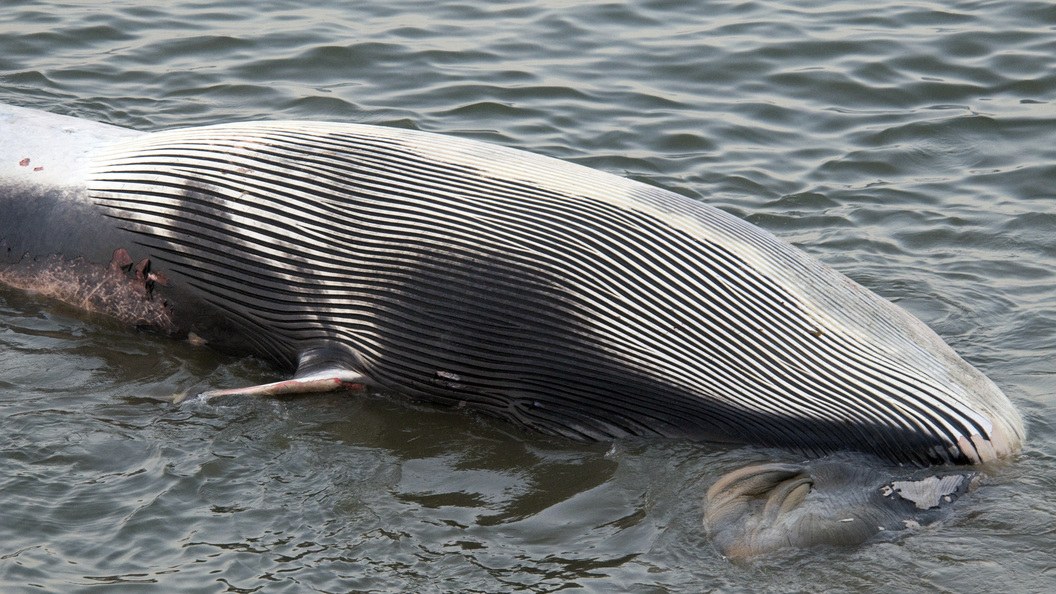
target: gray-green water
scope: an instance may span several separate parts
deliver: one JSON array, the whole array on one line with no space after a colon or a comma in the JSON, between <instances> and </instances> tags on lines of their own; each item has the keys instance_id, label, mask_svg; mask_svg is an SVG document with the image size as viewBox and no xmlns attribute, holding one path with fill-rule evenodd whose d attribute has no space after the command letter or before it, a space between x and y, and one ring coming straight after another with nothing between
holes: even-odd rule
<instances>
[{"instance_id":1,"label":"gray-green water","mask_svg":"<svg viewBox=\"0 0 1056 594\"><path fill-rule=\"evenodd\" d=\"M853 549L787 552L746 564L730 564L711 548L700 526L702 493L717 476L748 462L798 459L786 452L675 442L575 443L529 434L495 421L402 402L392 396L303 398L176 406L165 400L173 393L259 383L280 377L252 360L233 360L123 327L32 295L0 288L0 591L296 591L543 592L576 588L594 591L1051 591L1056 588L1056 232L1056 6L1045 2L783 2L385 1L0 2L0 101L147 130L258 118L337 120L399 126L472 137L570 160L703 199L773 231L919 316L1006 391L1025 416L1029 437L1021 456L986 469L989 484L960 501L951 520L904 538Z\"/></svg>"}]
</instances>

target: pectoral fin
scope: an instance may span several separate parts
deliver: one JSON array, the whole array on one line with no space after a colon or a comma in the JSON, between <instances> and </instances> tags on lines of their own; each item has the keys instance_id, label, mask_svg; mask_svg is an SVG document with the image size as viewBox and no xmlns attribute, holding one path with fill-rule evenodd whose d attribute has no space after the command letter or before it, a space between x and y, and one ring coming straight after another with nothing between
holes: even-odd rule
<instances>
[{"instance_id":1,"label":"pectoral fin","mask_svg":"<svg viewBox=\"0 0 1056 594\"><path fill-rule=\"evenodd\" d=\"M823 545L855 545L863 543L881 532L896 532L928 525L947 517L953 502L970 488L978 473L968 471L891 481L865 467L838 462L821 461L803 465L767 464L739 469L722 478L707 492L704 524L713 541L725 557L744 558L769 553L785 547L805 548Z\"/></svg>"},{"instance_id":2,"label":"pectoral fin","mask_svg":"<svg viewBox=\"0 0 1056 594\"><path fill-rule=\"evenodd\" d=\"M198 394L200 398L208 400L219 397L252 397L315 393L339 391L361 391L366 389L368 382L366 377L352 367L354 358L343 352L330 349L314 349L301 355L297 371L292 379L259 385L244 387L209 391ZM181 401L185 398L177 398L176 403Z\"/></svg>"},{"instance_id":3,"label":"pectoral fin","mask_svg":"<svg viewBox=\"0 0 1056 594\"><path fill-rule=\"evenodd\" d=\"M366 389L365 377L361 374L347 370L336 369L334 370L323 370L310 376L298 377L288 380L253 386L204 392L198 395L206 399L225 396L271 396L350 390L356 391Z\"/></svg>"}]
</instances>

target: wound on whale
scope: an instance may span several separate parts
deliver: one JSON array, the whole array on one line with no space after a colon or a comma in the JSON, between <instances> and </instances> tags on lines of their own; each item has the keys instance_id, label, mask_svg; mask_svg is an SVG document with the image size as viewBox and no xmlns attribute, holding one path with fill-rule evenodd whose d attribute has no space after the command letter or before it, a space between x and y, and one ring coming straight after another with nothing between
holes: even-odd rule
<instances>
[{"instance_id":1,"label":"wound on whale","mask_svg":"<svg viewBox=\"0 0 1056 594\"><path fill-rule=\"evenodd\" d=\"M260 357L293 374L287 382L223 390L206 396L292 393L366 387L491 415L537 431L583 440L657 436L786 448L814 459L842 451L859 451L898 465L982 464L1016 453L1025 435L1022 419L1002 391L913 316L768 233L720 210L665 190L538 155L449 136L358 124L280 121L227 124L145 133L17 107L0 106L0 281L219 351ZM875 533L925 523L972 483L975 471L895 480L823 462L753 466L722 477L709 492L705 525L723 554L747 557L786 546L863 542Z\"/></svg>"}]
</instances>

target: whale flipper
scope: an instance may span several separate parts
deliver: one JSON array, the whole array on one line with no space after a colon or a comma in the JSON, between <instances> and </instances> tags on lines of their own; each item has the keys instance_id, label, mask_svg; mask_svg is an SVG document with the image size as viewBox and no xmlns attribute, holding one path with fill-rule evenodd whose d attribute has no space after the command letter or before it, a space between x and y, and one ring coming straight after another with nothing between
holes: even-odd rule
<instances>
[{"instance_id":1,"label":"whale flipper","mask_svg":"<svg viewBox=\"0 0 1056 594\"><path fill-rule=\"evenodd\" d=\"M730 558L745 558L787 547L805 548L822 545L861 545L880 532L902 531L930 524L947 517L951 503L970 488L978 473L965 472L903 480L887 480L877 472L861 466L829 461L810 464L768 464L746 467L725 475L709 489L706 498L705 529L723 555Z\"/></svg>"},{"instance_id":2,"label":"whale flipper","mask_svg":"<svg viewBox=\"0 0 1056 594\"><path fill-rule=\"evenodd\" d=\"M365 389L364 377L360 374L344 370L335 370L331 373L323 372L307 377L298 377L288 380L240 388L207 391L198 395L203 398L208 399L225 396L270 396L324 392L343 390L357 391Z\"/></svg>"},{"instance_id":3,"label":"whale flipper","mask_svg":"<svg viewBox=\"0 0 1056 594\"><path fill-rule=\"evenodd\" d=\"M349 362L350 357L342 349L321 348L308 351L301 355L296 373L292 379L247 387L207 391L199 394L199 398L208 399L233 396L272 396L340 391L365 391L368 382L366 376L354 369Z\"/></svg>"}]
</instances>

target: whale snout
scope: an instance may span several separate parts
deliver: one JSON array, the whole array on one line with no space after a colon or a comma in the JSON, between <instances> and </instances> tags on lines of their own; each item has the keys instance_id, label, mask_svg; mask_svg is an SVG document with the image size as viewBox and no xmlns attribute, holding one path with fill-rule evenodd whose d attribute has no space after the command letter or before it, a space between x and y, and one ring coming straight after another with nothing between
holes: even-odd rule
<instances>
[{"instance_id":1,"label":"whale snout","mask_svg":"<svg viewBox=\"0 0 1056 594\"><path fill-rule=\"evenodd\" d=\"M960 425L965 428L955 441L955 449L970 463L981 464L1012 456L1021 449L1026 433L1022 417L1002 390L985 375L956 355L952 355L952 392L960 397L952 408L963 406L968 412L962 416L970 422ZM946 355L952 354L952 350L947 350ZM945 397L952 398L948 392Z\"/></svg>"},{"instance_id":2,"label":"whale snout","mask_svg":"<svg viewBox=\"0 0 1056 594\"><path fill-rule=\"evenodd\" d=\"M1022 419L1017 411L1009 405L996 412L990 409L980 413L989 423L989 427L983 432L961 437L957 442L957 447L972 463L977 464L985 463L1012 456L1020 450L1025 437L1025 432ZM1007 399L998 389L1001 398L1007 403Z\"/></svg>"}]
</instances>

